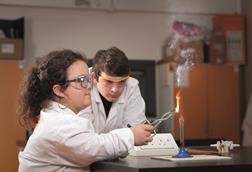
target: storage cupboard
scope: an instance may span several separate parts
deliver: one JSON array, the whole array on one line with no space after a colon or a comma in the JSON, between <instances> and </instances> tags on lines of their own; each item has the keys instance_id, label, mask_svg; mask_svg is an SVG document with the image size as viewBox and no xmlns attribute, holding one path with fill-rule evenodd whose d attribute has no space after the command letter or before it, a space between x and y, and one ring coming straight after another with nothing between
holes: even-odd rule
<instances>
[{"instance_id":1,"label":"storage cupboard","mask_svg":"<svg viewBox=\"0 0 252 172\"><path fill-rule=\"evenodd\" d=\"M19 68L17 61L4 60L0 60L0 76L1 80L0 99L0 135L1 139L0 146L1 150L0 161L1 162L0 171L4 172L5 171L12 172L17 171L18 167L18 154L19 150L17 145L16 147L16 140L24 140L24 134L25 132L23 128L19 125L17 116L16 112L21 81L23 77L23 70Z\"/></svg>"},{"instance_id":2,"label":"storage cupboard","mask_svg":"<svg viewBox=\"0 0 252 172\"><path fill-rule=\"evenodd\" d=\"M179 88L176 87L176 66L171 63L165 63L158 65L158 86L159 112L160 114L173 108L177 105L175 99L177 90L180 89L181 103L181 110L180 114L176 114L172 119L163 124L161 132L170 132L174 134L175 139L179 139L179 123L178 121L179 115L183 115L185 123L185 139L213 139L222 138L227 140L231 140L237 143L240 141L240 107L239 103L240 95L239 93L240 89L239 78L240 72L238 66L207 64L196 64L192 66L189 72L189 83L187 87Z\"/></svg>"},{"instance_id":3,"label":"storage cupboard","mask_svg":"<svg viewBox=\"0 0 252 172\"><path fill-rule=\"evenodd\" d=\"M24 140L25 132L23 128L19 125L18 120L16 113L20 88L21 81L23 77L23 70L20 68L18 60L22 60L24 57L24 17L14 20L10 20L0 19L0 76L1 80L0 99L0 134L1 140L0 145L1 151L0 160L1 164L0 167L0 171L4 171L13 172L18 170L18 157L19 149L15 142L18 140Z\"/></svg>"}]
</instances>

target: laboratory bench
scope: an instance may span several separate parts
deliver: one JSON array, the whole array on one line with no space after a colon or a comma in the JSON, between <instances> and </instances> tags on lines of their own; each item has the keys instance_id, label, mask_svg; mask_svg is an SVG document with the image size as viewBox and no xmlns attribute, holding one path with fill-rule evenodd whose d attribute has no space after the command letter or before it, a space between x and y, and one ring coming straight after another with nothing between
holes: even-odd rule
<instances>
[{"instance_id":1,"label":"laboratory bench","mask_svg":"<svg viewBox=\"0 0 252 172\"><path fill-rule=\"evenodd\" d=\"M214 160L192 161L181 161L177 162L164 160L160 160L154 159L149 156L133 157L135 156L128 156L122 159L116 159L108 161L101 161L94 163L91 167L91 172L190 172L195 171L202 172L200 171L208 172L212 171L235 172L252 172L252 147L242 147L240 148L236 148L229 153L232 159L226 160Z\"/></svg>"}]
</instances>

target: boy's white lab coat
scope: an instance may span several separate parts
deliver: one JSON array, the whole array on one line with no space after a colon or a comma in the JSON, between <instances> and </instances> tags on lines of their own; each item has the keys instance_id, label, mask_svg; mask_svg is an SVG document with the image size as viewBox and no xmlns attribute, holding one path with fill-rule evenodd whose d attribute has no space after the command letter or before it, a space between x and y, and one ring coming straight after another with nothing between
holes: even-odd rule
<instances>
[{"instance_id":1,"label":"boy's white lab coat","mask_svg":"<svg viewBox=\"0 0 252 172\"><path fill-rule=\"evenodd\" d=\"M145 111L145 104L144 100L141 95L137 80L131 77L127 80L123 91L118 100L112 104L107 120L106 117L105 110L96 85L94 85L91 91L91 105L79 113L80 116L91 120L94 126L96 132L101 133L106 133L114 129L127 127L127 123L128 124L132 125L141 123L146 120Z\"/></svg>"},{"instance_id":2,"label":"boy's white lab coat","mask_svg":"<svg viewBox=\"0 0 252 172\"><path fill-rule=\"evenodd\" d=\"M70 172L88 171L88 166L93 162L99 160L115 158L115 157L123 155L128 152L129 149L133 147L134 143L134 137L132 132L128 128L116 130L106 134L101 134L99 135L95 133L92 124L87 119L78 117L76 114L69 109L55 102L52 102L50 107L41 111L39 123L37 125L33 133L29 139L23 152L20 152L19 157L19 172L41 172L58 171Z\"/></svg>"}]
</instances>

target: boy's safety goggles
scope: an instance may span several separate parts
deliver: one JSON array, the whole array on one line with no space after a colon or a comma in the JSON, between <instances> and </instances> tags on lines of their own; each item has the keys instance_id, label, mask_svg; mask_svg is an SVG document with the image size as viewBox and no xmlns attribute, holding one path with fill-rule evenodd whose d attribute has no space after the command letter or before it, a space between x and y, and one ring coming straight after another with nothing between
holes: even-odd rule
<instances>
[{"instance_id":1,"label":"boy's safety goggles","mask_svg":"<svg viewBox=\"0 0 252 172\"><path fill-rule=\"evenodd\" d=\"M105 76L99 76L98 81L102 81L103 82L105 86L112 88L113 85L116 85L120 87L124 87L127 80L128 80L129 76L124 77L120 79L110 79Z\"/></svg>"}]
</instances>

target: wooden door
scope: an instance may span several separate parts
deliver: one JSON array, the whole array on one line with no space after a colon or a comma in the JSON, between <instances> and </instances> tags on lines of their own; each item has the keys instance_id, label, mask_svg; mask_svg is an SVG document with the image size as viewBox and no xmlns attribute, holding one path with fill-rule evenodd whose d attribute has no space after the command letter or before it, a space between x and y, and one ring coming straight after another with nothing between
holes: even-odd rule
<instances>
[{"instance_id":1,"label":"wooden door","mask_svg":"<svg viewBox=\"0 0 252 172\"><path fill-rule=\"evenodd\" d=\"M239 101L240 97L239 90L240 90L239 85L239 68L234 66L228 65L208 65L208 77L208 91L207 95L208 99L208 114L209 118L208 122L209 126L209 138L222 138L233 141L239 144L240 138L240 124Z\"/></svg>"},{"instance_id":2,"label":"wooden door","mask_svg":"<svg viewBox=\"0 0 252 172\"><path fill-rule=\"evenodd\" d=\"M24 140L24 130L20 126L17 121L16 111L17 99L17 94L18 96L20 82L22 78L22 70L18 66L17 61L10 61L0 60L0 82L1 80L0 89L0 139L1 137L0 148L1 152L0 159L0 171L16 172L18 167L18 148L16 145L16 140Z\"/></svg>"}]
</instances>

